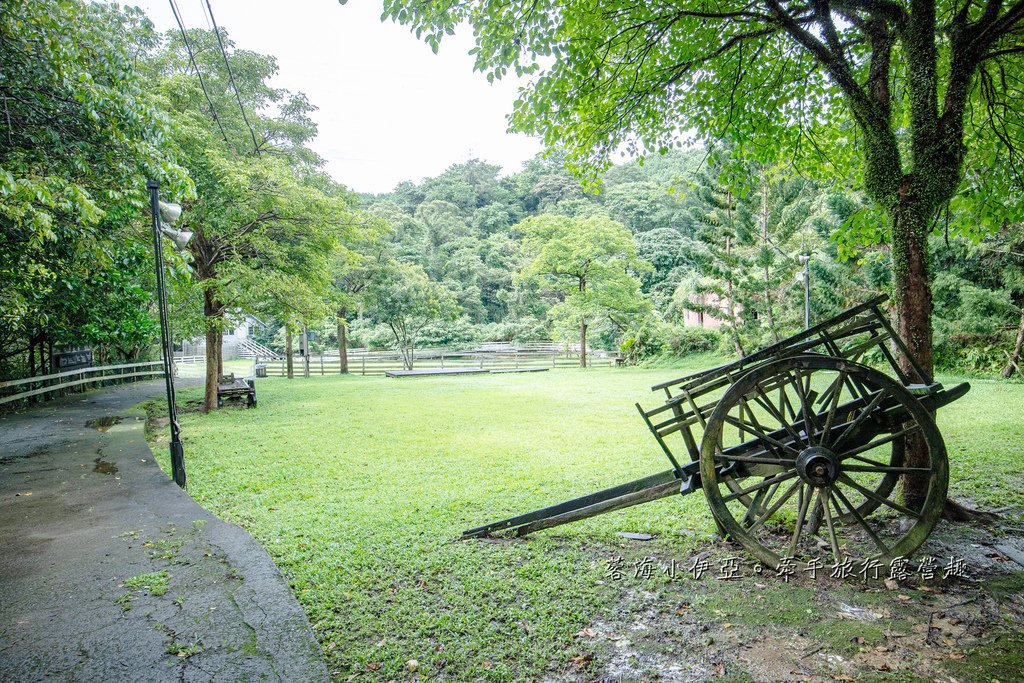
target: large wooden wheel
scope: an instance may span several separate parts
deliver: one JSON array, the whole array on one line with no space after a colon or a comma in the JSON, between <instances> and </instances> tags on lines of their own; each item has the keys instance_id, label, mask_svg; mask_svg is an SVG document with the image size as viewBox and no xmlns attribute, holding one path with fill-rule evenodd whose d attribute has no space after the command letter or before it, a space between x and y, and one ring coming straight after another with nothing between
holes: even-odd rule
<instances>
[{"instance_id":1,"label":"large wooden wheel","mask_svg":"<svg viewBox=\"0 0 1024 683\"><path fill-rule=\"evenodd\" d=\"M839 358L809 355L767 362L749 371L726 391L708 420L701 446L700 465L702 485L712 513L725 533L763 563L776 569L785 558L798 566L816 559L827 565L853 560L887 562L912 554L926 539L940 517L948 483L948 467L944 443L931 415L902 385L875 369ZM926 479L927 494L918 508L907 507L899 498L897 483L901 475ZM927 467L906 467L903 457L905 438L918 432L929 450Z\"/></svg>"}]
</instances>

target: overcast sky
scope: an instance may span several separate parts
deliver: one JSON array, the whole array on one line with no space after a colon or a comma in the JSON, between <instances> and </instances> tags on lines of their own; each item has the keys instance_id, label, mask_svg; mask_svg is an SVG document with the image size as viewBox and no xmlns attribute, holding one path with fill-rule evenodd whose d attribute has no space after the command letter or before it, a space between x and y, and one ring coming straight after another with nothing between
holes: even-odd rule
<instances>
[{"instance_id":1,"label":"overcast sky","mask_svg":"<svg viewBox=\"0 0 1024 683\"><path fill-rule=\"evenodd\" d=\"M472 71L470 32L445 39L437 56L404 26L380 22L381 7L378 0L351 0L344 6L333 0L209 0L218 25L225 29L238 47L276 56L280 69L273 85L305 93L319 110L313 114L320 131L312 146L327 162L327 169L335 180L359 192L386 192L399 182L437 175L450 165L476 157L502 166L505 173L514 173L542 148L535 139L506 133L506 118L518 93L512 80L489 85L483 74ZM141 6L160 31L177 27L167 0L130 0L126 3ZM209 28L202 0L176 0L187 28Z\"/></svg>"}]
</instances>

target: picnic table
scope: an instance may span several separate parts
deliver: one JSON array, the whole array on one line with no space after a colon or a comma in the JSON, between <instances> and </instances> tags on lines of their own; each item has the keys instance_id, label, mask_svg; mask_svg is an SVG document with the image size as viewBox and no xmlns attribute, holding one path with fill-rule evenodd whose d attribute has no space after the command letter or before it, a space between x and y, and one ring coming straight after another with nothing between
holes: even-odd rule
<instances>
[{"instance_id":1,"label":"picnic table","mask_svg":"<svg viewBox=\"0 0 1024 683\"><path fill-rule=\"evenodd\" d=\"M222 407L226 401L233 400L244 400L247 406L251 408L257 406L257 399L254 379L249 379L237 378L232 374L221 375L218 379L217 399L218 407Z\"/></svg>"}]
</instances>

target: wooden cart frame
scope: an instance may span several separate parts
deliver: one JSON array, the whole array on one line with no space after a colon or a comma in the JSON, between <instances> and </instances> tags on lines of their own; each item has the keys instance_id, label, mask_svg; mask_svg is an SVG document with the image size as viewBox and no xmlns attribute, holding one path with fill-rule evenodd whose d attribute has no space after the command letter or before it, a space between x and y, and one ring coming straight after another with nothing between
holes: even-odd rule
<instances>
[{"instance_id":1,"label":"wooden cart frame","mask_svg":"<svg viewBox=\"0 0 1024 683\"><path fill-rule=\"evenodd\" d=\"M480 537L503 531L520 535L669 496L703 490L720 532L768 566L817 561L824 555L834 563L859 558L888 562L911 555L927 538L942 512L949 480L946 450L933 416L936 410L968 392L967 382L948 389L930 379L892 327L881 307L887 300L883 294L743 359L656 385L652 389L665 395L662 403L650 409L636 407L672 467L666 471L519 516L467 530L463 537ZM912 503L902 499L899 479L912 477L923 495ZM908 462L908 443L927 457Z\"/></svg>"}]
</instances>

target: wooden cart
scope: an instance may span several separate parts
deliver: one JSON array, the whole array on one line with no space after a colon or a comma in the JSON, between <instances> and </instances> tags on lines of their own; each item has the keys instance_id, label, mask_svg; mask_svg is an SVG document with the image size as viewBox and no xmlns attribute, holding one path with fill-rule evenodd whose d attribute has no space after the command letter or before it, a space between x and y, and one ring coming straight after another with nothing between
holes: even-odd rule
<instances>
[{"instance_id":1,"label":"wooden cart","mask_svg":"<svg viewBox=\"0 0 1024 683\"><path fill-rule=\"evenodd\" d=\"M520 535L665 497L702 490L721 533L741 545L759 561L775 569L784 561L799 564L826 557L834 563L856 558L887 562L910 555L925 541L941 515L947 491L948 467L945 445L933 417L936 410L968 392L967 382L948 388L929 380L879 307L887 300L881 295L798 334L737 361L657 385L652 390L664 393L664 402L650 409L637 408L672 467L663 472L512 518L465 531L464 537L486 536L503 530ZM898 483L902 477L913 478L923 496L914 502L905 501ZM913 463L906 457L912 441L918 456Z\"/></svg>"}]
</instances>

